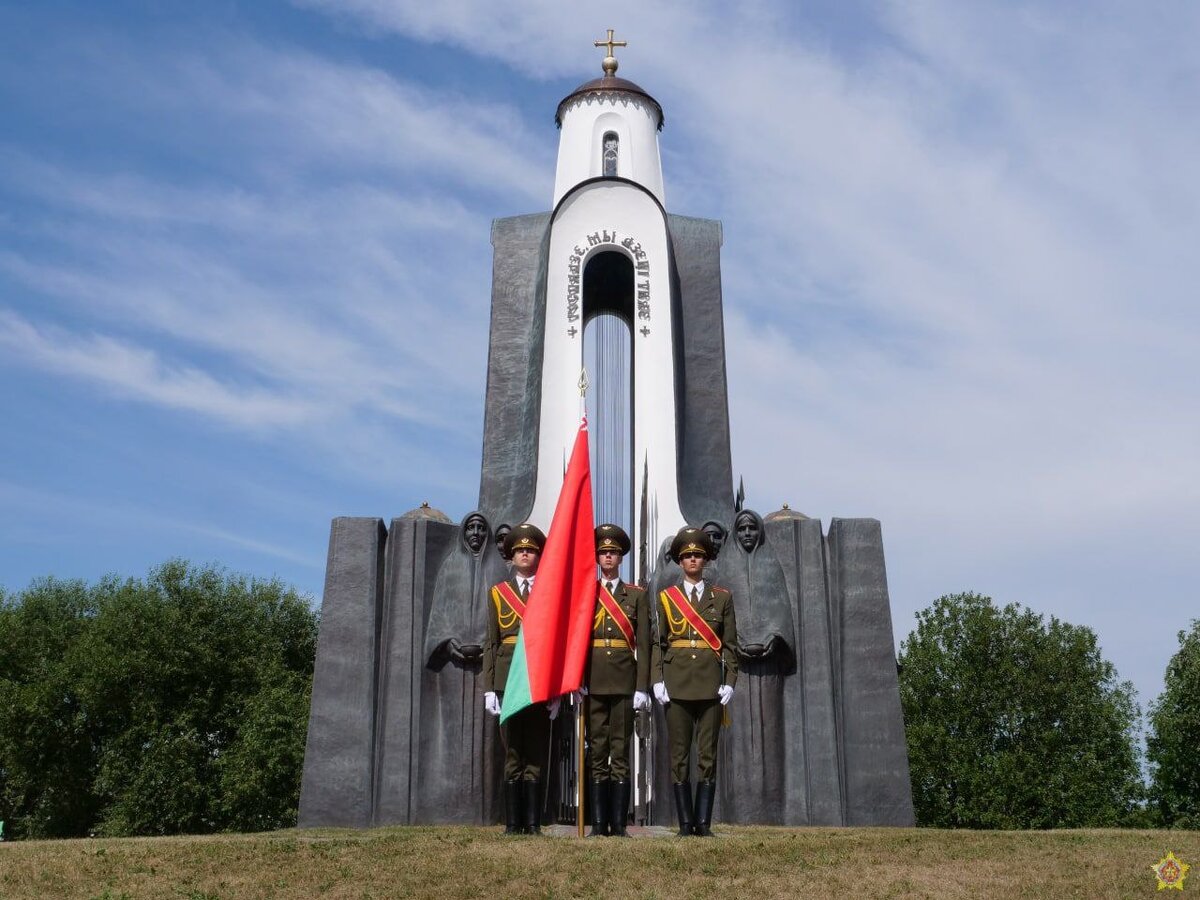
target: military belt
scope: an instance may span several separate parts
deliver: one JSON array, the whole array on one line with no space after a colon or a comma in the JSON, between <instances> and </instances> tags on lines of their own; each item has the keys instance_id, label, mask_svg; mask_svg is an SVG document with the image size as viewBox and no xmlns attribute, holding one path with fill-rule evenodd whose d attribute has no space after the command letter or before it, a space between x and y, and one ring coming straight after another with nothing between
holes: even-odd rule
<instances>
[{"instance_id":1,"label":"military belt","mask_svg":"<svg viewBox=\"0 0 1200 900\"><path fill-rule=\"evenodd\" d=\"M600 648L628 648L630 644L623 638L606 638L602 639L593 639L593 647Z\"/></svg>"},{"instance_id":2,"label":"military belt","mask_svg":"<svg viewBox=\"0 0 1200 900\"><path fill-rule=\"evenodd\" d=\"M693 648L699 646L706 646L705 642L701 639L674 639L669 642L669 646L672 648Z\"/></svg>"}]
</instances>

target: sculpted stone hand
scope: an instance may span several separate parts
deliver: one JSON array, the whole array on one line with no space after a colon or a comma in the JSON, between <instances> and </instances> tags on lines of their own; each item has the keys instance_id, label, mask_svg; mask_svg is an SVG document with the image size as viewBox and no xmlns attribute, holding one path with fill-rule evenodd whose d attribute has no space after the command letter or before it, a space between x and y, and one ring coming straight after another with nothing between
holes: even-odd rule
<instances>
[{"instance_id":1,"label":"sculpted stone hand","mask_svg":"<svg viewBox=\"0 0 1200 900\"><path fill-rule=\"evenodd\" d=\"M451 660L461 663L469 663L479 659L482 654L482 646L475 644L461 644L457 639L451 638L446 645L447 653Z\"/></svg>"},{"instance_id":2,"label":"sculpted stone hand","mask_svg":"<svg viewBox=\"0 0 1200 900\"><path fill-rule=\"evenodd\" d=\"M656 698L663 706L667 705L670 701L666 686L664 682L658 682L653 685L653 691Z\"/></svg>"},{"instance_id":3,"label":"sculpted stone hand","mask_svg":"<svg viewBox=\"0 0 1200 900\"><path fill-rule=\"evenodd\" d=\"M777 652L780 646L780 638L776 635L772 635L766 644L758 643L749 643L740 645L738 649L741 656L747 659L755 659L764 660L769 658Z\"/></svg>"},{"instance_id":4,"label":"sculpted stone hand","mask_svg":"<svg viewBox=\"0 0 1200 900\"><path fill-rule=\"evenodd\" d=\"M643 691L635 691L633 698L633 706L634 710L648 709L650 706L650 697L648 693Z\"/></svg>"},{"instance_id":5,"label":"sculpted stone hand","mask_svg":"<svg viewBox=\"0 0 1200 900\"><path fill-rule=\"evenodd\" d=\"M501 712L501 705L500 700L496 692L489 691L484 694L484 700L485 710L490 714L494 716L499 716Z\"/></svg>"}]
</instances>

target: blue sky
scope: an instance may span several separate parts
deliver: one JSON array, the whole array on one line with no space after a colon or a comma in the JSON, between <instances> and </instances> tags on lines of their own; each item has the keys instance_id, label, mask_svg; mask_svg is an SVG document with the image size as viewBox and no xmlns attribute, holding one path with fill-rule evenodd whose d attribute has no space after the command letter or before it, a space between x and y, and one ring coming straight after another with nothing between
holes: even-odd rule
<instances>
[{"instance_id":1,"label":"blue sky","mask_svg":"<svg viewBox=\"0 0 1200 900\"><path fill-rule=\"evenodd\" d=\"M600 71L592 41L613 26L628 41L620 71L653 93L667 113L662 143L669 210L721 220L735 470L746 478L749 505L765 513L785 502L815 517L875 516L883 522L897 640L937 595L971 589L1096 629L1107 655L1147 701L1157 694L1176 633L1194 616L1200 513L1197 284L1200 280L1200 66L1193 51L1200 11L1194 4L877 2L613 3L582 11L561 3L147 2L0 4L0 473L0 586L18 591L39 575L139 574L172 555L290 581L319 599L330 517L343 514L394 517L426 500L459 519L477 496L491 260L489 220L549 207L557 139L552 117L559 98Z\"/></svg>"}]
</instances>

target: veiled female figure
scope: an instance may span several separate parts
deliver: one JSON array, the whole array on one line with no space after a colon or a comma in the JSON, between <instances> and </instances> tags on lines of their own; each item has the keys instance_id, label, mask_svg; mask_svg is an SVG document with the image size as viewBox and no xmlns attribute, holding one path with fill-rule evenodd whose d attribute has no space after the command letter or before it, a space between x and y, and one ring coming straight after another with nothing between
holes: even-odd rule
<instances>
[{"instance_id":1,"label":"veiled female figure","mask_svg":"<svg viewBox=\"0 0 1200 900\"><path fill-rule=\"evenodd\" d=\"M750 510L743 510L735 516L733 533L724 545L720 558L720 584L733 592L738 622L740 667L737 694L728 706L730 725L720 744L722 773L718 780L721 797L720 816L723 821L739 823L771 823L783 821L786 765L784 687L786 678L796 670L792 605L781 562L766 538L762 517Z\"/></svg>"},{"instance_id":2,"label":"veiled female figure","mask_svg":"<svg viewBox=\"0 0 1200 900\"><path fill-rule=\"evenodd\" d=\"M497 820L500 812L500 772L502 758L496 726L482 706L482 651L490 586L504 578L508 570L494 543L487 520L477 510L463 518L458 537L439 568L425 633L420 723L419 775L414 793L417 798L416 820L483 825Z\"/></svg>"},{"instance_id":3,"label":"veiled female figure","mask_svg":"<svg viewBox=\"0 0 1200 900\"><path fill-rule=\"evenodd\" d=\"M728 587L721 578L720 567L720 554L728 536L728 529L719 522L711 520L704 523L701 528L709 537L712 542L715 556L705 564L704 573L705 581L716 586Z\"/></svg>"}]
</instances>

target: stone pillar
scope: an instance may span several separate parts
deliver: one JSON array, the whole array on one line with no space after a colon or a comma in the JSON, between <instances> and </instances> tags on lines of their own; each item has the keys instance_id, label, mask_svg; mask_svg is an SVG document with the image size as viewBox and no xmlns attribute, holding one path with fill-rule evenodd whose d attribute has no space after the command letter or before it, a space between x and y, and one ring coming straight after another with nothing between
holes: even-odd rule
<instances>
[{"instance_id":1,"label":"stone pillar","mask_svg":"<svg viewBox=\"0 0 1200 900\"><path fill-rule=\"evenodd\" d=\"M383 521L377 518L339 517L332 521L299 810L300 827L331 826L365 827L371 824L374 791L373 770L377 690L375 658L383 590L383 554L386 537Z\"/></svg>"}]
</instances>

